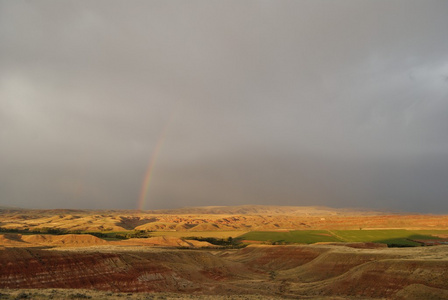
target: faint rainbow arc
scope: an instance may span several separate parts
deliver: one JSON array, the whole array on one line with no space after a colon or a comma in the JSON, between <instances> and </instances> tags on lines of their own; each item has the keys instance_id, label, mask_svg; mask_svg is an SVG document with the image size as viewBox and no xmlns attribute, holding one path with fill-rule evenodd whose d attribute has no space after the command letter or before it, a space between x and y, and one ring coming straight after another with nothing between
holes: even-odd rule
<instances>
[{"instance_id":1,"label":"faint rainbow arc","mask_svg":"<svg viewBox=\"0 0 448 300\"><path fill-rule=\"evenodd\" d=\"M174 110L161 132L159 136L156 144L151 154L146 172L143 180L139 198L137 208L140 212L142 210L146 200L150 185L152 177L155 164L158 156L166 138L167 133L175 114Z\"/></svg>"}]
</instances>

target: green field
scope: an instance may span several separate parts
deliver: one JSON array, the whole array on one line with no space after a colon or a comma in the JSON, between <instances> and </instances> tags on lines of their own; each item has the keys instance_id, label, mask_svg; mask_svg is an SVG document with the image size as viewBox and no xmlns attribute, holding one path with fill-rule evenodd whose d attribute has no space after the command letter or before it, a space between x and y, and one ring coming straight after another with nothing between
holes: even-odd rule
<instances>
[{"instance_id":1,"label":"green field","mask_svg":"<svg viewBox=\"0 0 448 300\"><path fill-rule=\"evenodd\" d=\"M257 231L249 232L238 237L238 239L260 241L276 243L302 243L309 244L319 242L340 242L340 240L328 231L324 230L305 230L301 231L276 232L270 231Z\"/></svg>"},{"instance_id":2,"label":"green field","mask_svg":"<svg viewBox=\"0 0 448 300\"><path fill-rule=\"evenodd\" d=\"M413 231L405 230L338 230L336 231L330 231L335 235L342 241L349 242L372 242L388 244L390 246L419 246L420 244L411 240L419 239L423 240L430 239L436 239L438 238L429 234L422 235L424 234L419 234Z\"/></svg>"},{"instance_id":3,"label":"green field","mask_svg":"<svg viewBox=\"0 0 448 300\"><path fill-rule=\"evenodd\" d=\"M257 231L249 232L238 237L241 240L247 240L260 241L275 244L280 244L299 243L310 244L318 242L368 242L383 243L389 246L401 247L410 246L420 246L420 244L412 240L434 240L439 239L438 234L448 234L448 230L379 230L314 230L294 231L284 232L262 231Z\"/></svg>"}]
</instances>

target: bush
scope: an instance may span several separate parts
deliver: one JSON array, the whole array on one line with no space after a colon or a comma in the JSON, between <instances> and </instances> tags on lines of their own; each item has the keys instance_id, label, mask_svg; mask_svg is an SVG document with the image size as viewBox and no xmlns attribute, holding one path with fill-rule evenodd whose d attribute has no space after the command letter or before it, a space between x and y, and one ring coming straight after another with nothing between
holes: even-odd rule
<instances>
[{"instance_id":1,"label":"bush","mask_svg":"<svg viewBox=\"0 0 448 300\"><path fill-rule=\"evenodd\" d=\"M77 293L75 294L70 294L69 298L70 297L72 299L91 299L92 297L85 294Z\"/></svg>"},{"instance_id":2,"label":"bush","mask_svg":"<svg viewBox=\"0 0 448 300\"><path fill-rule=\"evenodd\" d=\"M23 292L18 295L17 296L15 299L29 299L31 298L31 294L28 294Z\"/></svg>"},{"instance_id":3,"label":"bush","mask_svg":"<svg viewBox=\"0 0 448 300\"><path fill-rule=\"evenodd\" d=\"M231 237L229 237L226 239L221 239L212 237L208 237L204 238L205 237L186 237L188 238L183 238L185 239L201 241L204 241L214 245L221 246L228 248L241 248L245 246L245 245L241 243L238 239L235 239Z\"/></svg>"}]
</instances>

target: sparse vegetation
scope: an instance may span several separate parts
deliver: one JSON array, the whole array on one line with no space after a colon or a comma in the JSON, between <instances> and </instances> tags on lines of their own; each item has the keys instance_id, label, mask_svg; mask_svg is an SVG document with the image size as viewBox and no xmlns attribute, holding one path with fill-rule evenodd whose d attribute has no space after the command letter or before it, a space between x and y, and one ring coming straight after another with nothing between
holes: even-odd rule
<instances>
[{"instance_id":1,"label":"sparse vegetation","mask_svg":"<svg viewBox=\"0 0 448 300\"><path fill-rule=\"evenodd\" d=\"M146 238L151 237L151 233L150 231L142 230L132 230L134 231L118 232L82 232L80 233L90 234L100 238L102 238L106 240L121 240L133 238Z\"/></svg>"},{"instance_id":2,"label":"sparse vegetation","mask_svg":"<svg viewBox=\"0 0 448 300\"><path fill-rule=\"evenodd\" d=\"M89 296L83 293L78 293L74 294L70 294L69 297L69 298L74 299L91 299L92 297L93 296Z\"/></svg>"},{"instance_id":3,"label":"sparse vegetation","mask_svg":"<svg viewBox=\"0 0 448 300\"><path fill-rule=\"evenodd\" d=\"M78 234L86 234L91 235L107 240L121 240L133 238L147 238L152 236L150 231L142 230L138 230L119 232L85 231L78 231L80 230L70 231L57 228L50 228L46 227L39 229L35 229L31 230L27 229L14 229L4 228L0 227L0 233L8 233L23 234L27 235L32 234L42 234L55 235Z\"/></svg>"},{"instance_id":4,"label":"sparse vegetation","mask_svg":"<svg viewBox=\"0 0 448 300\"><path fill-rule=\"evenodd\" d=\"M227 248L235 249L242 248L246 246L245 244L241 243L241 239L235 239L231 237L225 238L227 239L221 238L208 237L204 237L190 236L192 237L187 237L183 239L190 240L204 241L214 245L215 245Z\"/></svg>"},{"instance_id":5,"label":"sparse vegetation","mask_svg":"<svg viewBox=\"0 0 448 300\"><path fill-rule=\"evenodd\" d=\"M0 233L8 233L29 234L43 234L60 235L72 233L75 233L73 232L69 232L69 231L57 228L53 228L45 227L38 229L33 229L31 230L28 228L23 229L7 228L0 227Z\"/></svg>"},{"instance_id":6,"label":"sparse vegetation","mask_svg":"<svg viewBox=\"0 0 448 300\"><path fill-rule=\"evenodd\" d=\"M186 238L194 236L195 237L211 237L219 239L225 239L229 237L235 238L242 235L243 234L248 232L246 229L245 231L239 230L235 230L233 231L155 231L151 232L152 237L153 236L166 236L182 238Z\"/></svg>"},{"instance_id":7,"label":"sparse vegetation","mask_svg":"<svg viewBox=\"0 0 448 300\"><path fill-rule=\"evenodd\" d=\"M30 293L26 293L22 292L18 294L15 299L31 299L31 295Z\"/></svg>"}]
</instances>

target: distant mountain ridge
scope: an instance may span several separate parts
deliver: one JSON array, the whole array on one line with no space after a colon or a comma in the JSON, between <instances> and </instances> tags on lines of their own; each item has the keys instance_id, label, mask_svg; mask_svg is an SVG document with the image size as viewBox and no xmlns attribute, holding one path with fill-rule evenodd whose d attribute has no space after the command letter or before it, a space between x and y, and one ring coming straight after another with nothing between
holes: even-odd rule
<instances>
[{"instance_id":1,"label":"distant mountain ridge","mask_svg":"<svg viewBox=\"0 0 448 300\"><path fill-rule=\"evenodd\" d=\"M396 212L366 209L362 208L335 208L323 206L292 206L270 205L248 205L226 206L208 206L188 207L169 209L143 210L107 209L102 210L94 209L69 209L65 208L51 209L28 209L16 207L0 205L0 210L7 211L37 211L44 214L51 214L102 213L136 213L141 212L147 214L156 214L179 215L191 214L229 215L279 215L302 216L340 216L361 215L372 216L379 215L402 214L402 212Z\"/></svg>"},{"instance_id":2,"label":"distant mountain ridge","mask_svg":"<svg viewBox=\"0 0 448 300\"><path fill-rule=\"evenodd\" d=\"M0 205L0 210L23 210L23 208L17 207L12 206Z\"/></svg>"},{"instance_id":3,"label":"distant mountain ridge","mask_svg":"<svg viewBox=\"0 0 448 300\"><path fill-rule=\"evenodd\" d=\"M284 215L303 216L334 215L352 215L356 214L369 215L378 215L391 214L391 212L383 211L379 211L364 209L340 208L333 208L322 206L285 206L263 205L241 205L237 206L212 206L192 207L188 207L176 209L166 209L145 211L146 213L165 214L221 214L244 215Z\"/></svg>"}]
</instances>

